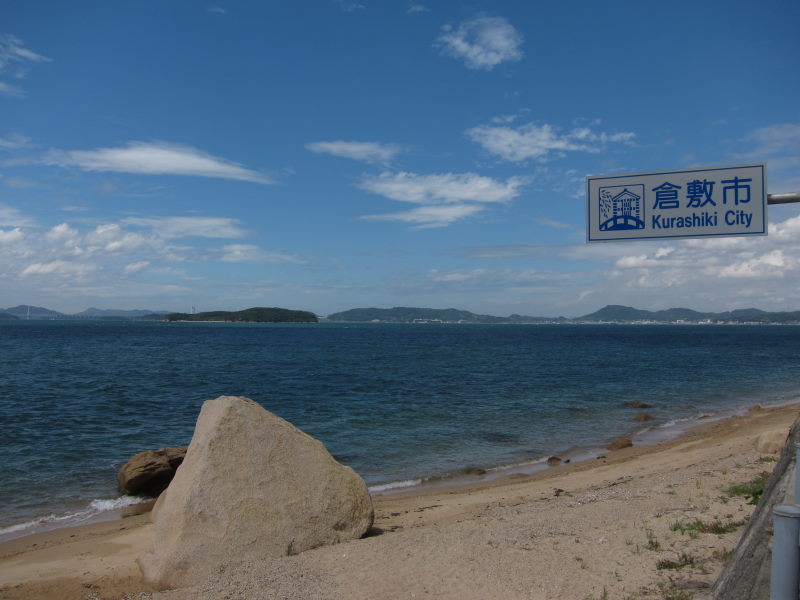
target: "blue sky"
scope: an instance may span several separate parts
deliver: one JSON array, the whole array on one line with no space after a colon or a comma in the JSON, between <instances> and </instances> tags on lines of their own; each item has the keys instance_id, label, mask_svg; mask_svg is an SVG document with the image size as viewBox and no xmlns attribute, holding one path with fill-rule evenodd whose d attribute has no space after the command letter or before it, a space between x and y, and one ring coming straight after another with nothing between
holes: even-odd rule
<instances>
[{"instance_id":1,"label":"blue sky","mask_svg":"<svg viewBox=\"0 0 800 600\"><path fill-rule=\"evenodd\" d=\"M800 309L800 205L771 206L769 237L585 245L585 176L766 161L770 193L800 191L800 4L796 0L753 2L474 2L309 0L305 2L51 2L9 0L0 4L0 307L31 303L69 312L95 307L206 310L275 306L310 310L322 315L349 308L405 306L454 307L492 314L583 315L611 302L653 309L682 306L708 311L753 306L766 309Z\"/></svg>"}]
</instances>

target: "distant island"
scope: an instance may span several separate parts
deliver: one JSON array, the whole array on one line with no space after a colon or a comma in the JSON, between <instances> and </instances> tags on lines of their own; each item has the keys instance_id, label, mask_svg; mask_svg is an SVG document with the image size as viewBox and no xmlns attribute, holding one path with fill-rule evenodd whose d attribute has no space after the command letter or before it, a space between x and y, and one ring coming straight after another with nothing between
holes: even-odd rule
<instances>
[{"instance_id":1,"label":"distant island","mask_svg":"<svg viewBox=\"0 0 800 600\"><path fill-rule=\"evenodd\" d=\"M239 311L214 311L191 314L185 313L173 313L165 315L164 319L168 321L179 321L247 322L286 323L318 323L318 318L312 312L270 307L254 307Z\"/></svg>"},{"instance_id":2,"label":"distant island","mask_svg":"<svg viewBox=\"0 0 800 600\"><path fill-rule=\"evenodd\" d=\"M521 324L554 324L629 323L720 324L800 324L800 311L788 312L768 312L752 308L717 313L711 312L700 312L684 308L674 308L658 311L648 311L620 305L609 305L595 312L575 318L555 317L533 317L514 314L507 317L485 315L454 309L442 309L399 307L389 309L371 308L359 308L331 314L325 320L336 322L429 323Z\"/></svg>"},{"instance_id":3,"label":"distant island","mask_svg":"<svg viewBox=\"0 0 800 600\"><path fill-rule=\"evenodd\" d=\"M331 314L327 316L327 321L343 322L423 323L427 322L458 323L511 324L534 323L552 323L569 321L563 317L552 318L524 316L515 314L505 317L478 314L468 311L451 308L443 309L404 307L395 307L390 309L370 308L358 308Z\"/></svg>"},{"instance_id":4,"label":"distant island","mask_svg":"<svg viewBox=\"0 0 800 600\"><path fill-rule=\"evenodd\" d=\"M665 323L734 323L738 324L749 323L767 324L774 323L796 324L800 323L800 311L786 312L768 312L753 308L741 309L719 313L711 312L700 312L685 308L674 308L658 311L642 310L620 305L609 305L593 313L573 319L573 322Z\"/></svg>"}]
</instances>

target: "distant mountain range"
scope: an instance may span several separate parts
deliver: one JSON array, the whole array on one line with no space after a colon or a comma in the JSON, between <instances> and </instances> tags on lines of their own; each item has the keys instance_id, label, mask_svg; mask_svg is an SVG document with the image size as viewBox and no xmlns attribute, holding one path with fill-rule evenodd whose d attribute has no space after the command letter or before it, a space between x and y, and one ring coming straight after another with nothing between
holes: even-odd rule
<instances>
[{"instance_id":1,"label":"distant mountain range","mask_svg":"<svg viewBox=\"0 0 800 600\"><path fill-rule=\"evenodd\" d=\"M12 308L0 309L0 318L9 319L1 315L9 315L13 318L20 318L24 319L29 316L34 319L98 319L102 320L139 319L160 319L170 311L156 311L139 309L133 310L126 310L89 308L79 313L68 314L41 307L29 305L19 305Z\"/></svg>"},{"instance_id":2,"label":"distant mountain range","mask_svg":"<svg viewBox=\"0 0 800 600\"><path fill-rule=\"evenodd\" d=\"M500 324L507 323L592 323L611 322L620 323L645 322L674 323L678 322L785 323L800 323L800 311L790 312L768 312L752 308L717 313L711 312L700 312L684 308L675 308L658 311L648 311L620 305L609 305L593 313L572 319L561 317L533 317L514 314L507 317L485 315L454 309L441 309L398 307L389 309L367 308L353 309L328 315L327 320L338 322L378 322L401 323L427 322L472 323Z\"/></svg>"},{"instance_id":3,"label":"distant mountain range","mask_svg":"<svg viewBox=\"0 0 800 600\"><path fill-rule=\"evenodd\" d=\"M669 323L685 322L690 323L716 322L731 323L787 323L800 324L800 311L782 312L769 312L754 308L740 309L723 312L701 312L685 308L673 308L657 311L649 311L621 305L609 305L593 313L574 318L529 316L514 314L507 317L479 314L453 308L441 309L412 307L376 308L357 308L328 315L324 320L333 322L446 323L518 324L531 323L637 323L646 322ZM309 312L275 308L259 308L240 311L219 311L195 314L177 313L141 309L131 310L103 309L91 308L75 314L67 314L37 306L21 305L0 310L0 320L24 319L28 317L35 319L137 320L248 321L276 322L291 321L315 322L316 316Z\"/></svg>"},{"instance_id":4,"label":"distant mountain range","mask_svg":"<svg viewBox=\"0 0 800 600\"><path fill-rule=\"evenodd\" d=\"M609 305L593 313L572 320L576 322L635 322L639 321L676 322L680 321L693 322L709 321L714 322L738 322L781 323L800 322L800 311L786 312L767 312L759 309L751 308L722 312L700 312L685 308L674 308L658 311L647 311L619 305Z\"/></svg>"}]
</instances>

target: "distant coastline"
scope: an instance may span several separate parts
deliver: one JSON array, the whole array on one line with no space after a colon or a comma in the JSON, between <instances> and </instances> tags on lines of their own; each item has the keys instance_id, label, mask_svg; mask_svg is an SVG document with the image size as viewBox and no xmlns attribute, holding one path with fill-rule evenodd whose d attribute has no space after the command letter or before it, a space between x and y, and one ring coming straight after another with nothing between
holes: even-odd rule
<instances>
[{"instance_id":1,"label":"distant coastline","mask_svg":"<svg viewBox=\"0 0 800 600\"><path fill-rule=\"evenodd\" d=\"M652 311L620 305L608 305L598 311L574 318L533 316L513 314L506 317L474 313L469 311L452 308L441 309L420 307L356 308L323 316L308 311L271 307L255 307L237 311L209 311L197 313L171 313L167 311L99 309L91 308L77 314L67 314L42 307L27 305L0 310L0 320L72 320L190 322L222 323L226 322L307 323L325 322L346 323L445 324L639 324L647 325L668 324L721 325L800 325L800 311L787 311L773 312L750 308L721 312L701 312L686 308L674 308Z\"/></svg>"}]
</instances>

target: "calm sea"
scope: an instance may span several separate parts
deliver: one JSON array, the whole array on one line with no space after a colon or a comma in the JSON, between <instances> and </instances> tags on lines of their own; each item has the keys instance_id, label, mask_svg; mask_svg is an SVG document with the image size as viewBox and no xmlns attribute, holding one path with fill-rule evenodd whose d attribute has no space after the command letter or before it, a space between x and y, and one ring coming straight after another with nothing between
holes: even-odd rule
<instances>
[{"instance_id":1,"label":"calm sea","mask_svg":"<svg viewBox=\"0 0 800 600\"><path fill-rule=\"evenodd\" d=\"M768 406L799 399L800 327L779 326L467 325L299 324L292 325L18 321L0 323L0 536L20 535L37 527L73 524L133 500L117 495L114 475L121 464L139 450L188 444L202 401L225 394L247 396L321 440L342 463L352 466L376 490L456 473L469 466L485 468L536 464L553 454L588 452L619 435L639 432L648 425L653 436L673 424L690 422L705 414L727 414L757 403ZM648 402L654 421L643 425L632 420L637 411L622 405L633 400Z\"/></svg>"}]
</instances>

